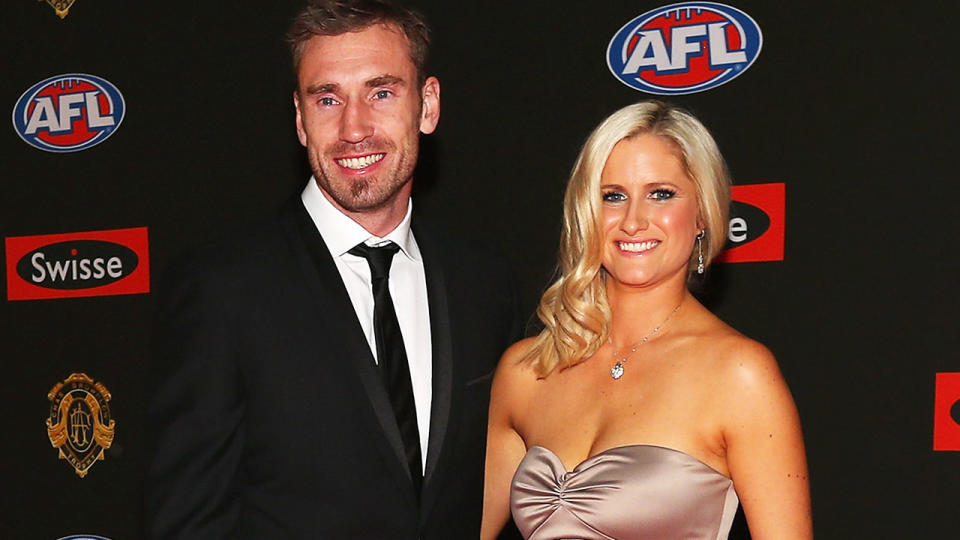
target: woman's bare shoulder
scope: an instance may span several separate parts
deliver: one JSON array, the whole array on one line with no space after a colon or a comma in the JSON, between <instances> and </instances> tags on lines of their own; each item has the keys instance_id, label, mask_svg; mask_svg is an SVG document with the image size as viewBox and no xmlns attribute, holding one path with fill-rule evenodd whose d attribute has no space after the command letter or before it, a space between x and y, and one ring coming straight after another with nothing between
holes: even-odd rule
<instances>
[{"instance_id":1,"label":"woman's bare shoulder","mask_svg":"<svg viewBox=\"0 0 960 540\"><path fill-rule=\"evenodd\" d=\"M691 334L695 348L711 360L711 367L715 369L732 375L765 371L776 367L776 360L770 350L760 342L744 335L702 307L701 315Z\"/></svg>"},{"instance_id":2,"label":"woman's bare shoulder","mask_svg":"<svg viewBox=\"0 0 960 540\"><path fill-rule=\"evenodd\" d=\"M783 385L782 377L775 357L767 347L758 341L744 335L712 314L705 310L689 336L688 346L697 358L696 369L708 372L712 393L721 388L726 389L732 397L746 390L759 390L765 386L779 387Z\"/></svg>"},{"instance_id":3,"label":"woman's bare shoulder","mask_svg":"<svg viewBox=\"0 0 960 540\"><path fill-rule=\"evenodd\" d=\"M520 363L538 338L535 336L523 339L511 345L503 354L501 358L501 365L508 362L515 364Z\"/></svg>"},{"instance_id":4,"label":"woman's bare shoulder","mask_svg":"<svg viewBox=\"0 0 960 540\"><path fill-rule=\"evenodd\" d=\"M510 346L502 355L496 370L494 378L494 384L514 386L520 384L528 384L536 381L534 363L526 356L536 340L535 336L517 342Z\"/></svg>"},{"instance_id":5,"label":"woman's bare shoulder","mask_svg":"<svg viewBox=\"0 0 960 540\"><path fill-rule=\"evenodd\" d=\"M718 336L715 343L716 358L718 362L718 367L730 383L749 384L755 384L772 379L778 380L781 376L777 362L773 354L766 346L759 342L731 329L731 331Z\"/></svg>"},{"instance_id":6,"label":"woman's bare shoulder","mask_svg":"<svg viewBox=\"0 0 960 540\"><path fill-rule=\"evenodd\" d=\"M716 408L736 417L755 415L756 410L771 407L774 403L792 406L792 397L774 354L763 344L744 335L724 324L705 335L698 349L709 351L707 366L710 373L709 377L712 397Z\"/></svg>"},{"instance_id":7,"label":"woman's bare shoulder","mask_svg":"<svg viewBox=\"0 0 960 540\"><path fill-rule=\"evenodd\" d=\"M532 361L525 359L536 338L527 338L514 344L505 351L501 358L493 379L491 394L491 415L492 421L500 418L509 425L514 425L526 409L534 392L537 379Z\"/></svg>"}]
</instances>

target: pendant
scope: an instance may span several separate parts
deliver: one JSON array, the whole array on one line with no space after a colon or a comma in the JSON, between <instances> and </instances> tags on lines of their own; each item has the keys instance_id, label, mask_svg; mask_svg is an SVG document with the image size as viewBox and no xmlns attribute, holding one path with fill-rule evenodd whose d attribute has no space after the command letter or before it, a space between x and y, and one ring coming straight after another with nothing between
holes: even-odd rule
<instances>
[{"instance_id":1,"label":"pendant","mask_svg":"<svg viewBox=\"0 0 960 540\"><path fill-rule=\"evenodd\" d=\"M624 372L624 367L622 361L616 363L610 370L612 378L616 380L621 378Z\"/></svg>"}]
</instances>

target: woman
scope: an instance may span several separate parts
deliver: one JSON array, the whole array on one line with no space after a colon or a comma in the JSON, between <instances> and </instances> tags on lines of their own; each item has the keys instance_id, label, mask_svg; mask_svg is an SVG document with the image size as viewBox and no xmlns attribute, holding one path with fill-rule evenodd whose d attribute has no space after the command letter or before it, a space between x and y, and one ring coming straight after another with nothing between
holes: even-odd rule
<instances>
[{"instance_id":1,"label":"woman","mask_svg":"<svg viewBox=\"0 0 960 540\"><path fill-rule=\"evenodd\" d=\"M517 343L506 352L494 377L489 422L483 538L494 538L511 513L527 539L582 538L726 538L738 504L742 503L753 540L812 537L807 469L799 421L791 395L769 350L723 323L693 297L686 286L693 274L701 274L724 245L730 184L723 159L707 130L689 113L660 102L642 102L617 111L592 132L577 160L566 192L560 254L561 276L543 296L537 313L546 327L540 335Z\"/></svg>"}]
</instances>

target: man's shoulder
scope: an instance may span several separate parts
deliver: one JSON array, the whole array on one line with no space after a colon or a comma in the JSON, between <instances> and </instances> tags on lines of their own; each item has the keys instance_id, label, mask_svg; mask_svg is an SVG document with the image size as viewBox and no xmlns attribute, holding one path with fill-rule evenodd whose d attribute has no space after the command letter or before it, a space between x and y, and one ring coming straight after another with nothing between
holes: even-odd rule
<instances>
[{"instance_id":1,"label":"man's shoulder","mask_svg":"<svg viewBox=\"0 0 960 540\"><path fill-rule=\"evenodd\" d=\"M416 214L411 224L418 245L428 264L435 261L449 267L465 270L474 269L479 272L492 271L507 271L508 266L500 250L480 235L461 235L453 233L442 223Z\"/></svg>"},{"instance_id":2,"label":"man's shoulder","mask_svg":"<svg viewBox=\"0 0 960 540\"><path fill-rule=\"evenodd\" d=\"M190 248L172 260L164 272L169 280L180 281L190 276L196 279L214 279L224 282L240 279L244 276L266 272L289 259L290 251L292 245L290 235L296 214L296 207L289 201L277 211L241 226L235 230Z\"/></svg>"},{"instance_id":3,"label":"man's shoulder","mask_svg":"<svg viewBox=\"0 0 960 540\"><path fill-rule=\"evenodd\" d=\"M486 305L495 311L502 309L515 310L516 294L515 271L496 247L480 238L450 233L450 229L426 219L419 220L415 218L413 222L413 231L424 261L429 280L432 270L442 276L446 289L451 292L454 301L461 302L467 301L473 309Z\"/></svg>"}]
</instances>

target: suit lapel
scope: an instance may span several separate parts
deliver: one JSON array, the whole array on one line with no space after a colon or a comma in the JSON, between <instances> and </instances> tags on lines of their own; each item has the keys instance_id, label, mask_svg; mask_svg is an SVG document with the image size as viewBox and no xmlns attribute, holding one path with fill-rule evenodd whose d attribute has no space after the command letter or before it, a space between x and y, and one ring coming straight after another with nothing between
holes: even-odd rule
<instances>
[{"instance_id":1,"label":"suit lapel","mask_svg":"<svg viewBox=\"0 0 960 540\"><path fill-rule=\"evenodd\" d=\"M445 443L449 439L451 410L455 409L458 396L453 390L457 376L453 350L453 338L455 322L453 314L453 307L449 301L449 290L450 276L442 246L430 235L430 231L418 226L414 219L414 234L423 258L427 285L432 347L432 399L426 467L421 502L421 519L428 514L437 494L438 479L437 474Z\"/></svg>"},{"instance_id":2,"label":"suit lapel","mask_svg":"<svg viewBox=\"0 0 960 540\"><path fill-rule=\"evenodd\" d=\"M448 427L452 400L453 360L450 311L448 301L447 280L440 259L435 252L435 248L428 239L426 249L418 242L423 255L428 293L432 347L432 399L428 448L424 482L429 483L436 468Z\"/></svg>"},{"instance_id":3,"label":"suit lapel","mask_svg":"<svg viewBox=\"0 0 960 540\"><path fill-rule=\"evenodd\" d=\"M385 444L379 445L385 454L385 459L396 461L397 467L392 467L397 473L399 482L406 487L402 490L413 496L412 481L407 470L402 441L387 393L376 370L375 363L338 270L325 244L301 201L297 198L284 209L293 219L283 220L293 241L293 251L303 272L306 284L328 335L338 337L322 344L328 349L340 352L354 367L385 438Z\"/></svg>"}]
</instances>

